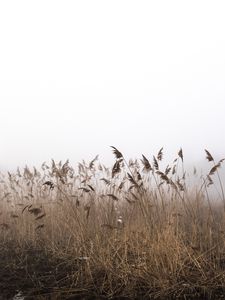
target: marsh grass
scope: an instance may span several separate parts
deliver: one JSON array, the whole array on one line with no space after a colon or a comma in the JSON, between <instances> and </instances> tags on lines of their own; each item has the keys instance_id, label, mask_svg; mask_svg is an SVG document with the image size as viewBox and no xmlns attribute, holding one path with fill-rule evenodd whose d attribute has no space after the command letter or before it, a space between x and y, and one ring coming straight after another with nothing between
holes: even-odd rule
<instances>
[{"instance_id":1,"label":"marsh grass","mask_svg":"<svg viewBox=\"0 0 225 300\"><path fill-rule=\"evenodd\" d=\"M175 299L217 299L225 294L225 209L225 201L222 181L219 172L223 159L216 162L207 149L206 157L210 164L208 173L195 180L197 184L188 184L187 175L185 171L183 152L181 148L172 164L165 167L163 163L163 148L151 159L144 154L140 160L126 160L123 154L116 148L112 146L115 162L111 169L101 164L96 156L90 163L80 162L77 168L73 168L68 161L56 163L53 159L50 165L43 163L40 170L25 167L23 171L18 169L14 174L10 173L1 175L0 192L0 290L6 299L21 290L30 299ZM212 199L215 177L217 177L219 193L217 199ZM197 177L196 170L192 176Z\"/></svg>"}]
</instances>

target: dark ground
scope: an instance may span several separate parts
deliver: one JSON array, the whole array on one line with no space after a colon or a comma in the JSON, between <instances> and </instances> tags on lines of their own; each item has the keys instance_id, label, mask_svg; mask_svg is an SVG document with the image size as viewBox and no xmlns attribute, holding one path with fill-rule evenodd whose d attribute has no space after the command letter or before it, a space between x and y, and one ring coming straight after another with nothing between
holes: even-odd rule
<instances>
[{"instance_id":1,"label":"dark ground","mask_svg":"<svg viewBox=\"0 0 225 300\"><path fill-rule=\"evenodd\" d=\"M70 300L75 299L91 300L98 299L102 300L111 299L169 299L225 299L225 291L215 289L209 294L205 295L201 292L197 293L185 293L178 295L170 295L163 297L154 297L152 291L146 289L140 285L139 289L133 297L126 297L118 295L109 296L101 293L98 285L101 281L103 275L101 272L97 273L94 284L90 285L85 278L82 278L82 269L86 263L73 258L69 259L64 257L57 257L51 253L46 253L42 248L36 249L28 245L22 249L17 248L11 243L0 244L0 300L16 299L20 300L24 299L29 300L62 300L66 299ZM22 291L24 298L13 298L19 291Z\"/></svg>"}]
</instances>

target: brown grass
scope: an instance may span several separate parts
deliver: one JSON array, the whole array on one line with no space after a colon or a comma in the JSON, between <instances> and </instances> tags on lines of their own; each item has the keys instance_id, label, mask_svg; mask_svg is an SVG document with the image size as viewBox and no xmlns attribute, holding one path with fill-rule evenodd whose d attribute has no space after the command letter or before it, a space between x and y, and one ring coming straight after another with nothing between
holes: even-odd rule
<instances>
[{"instance_id":1,"label":"brown grass","mask_svg":"<svg viewBox=\"0 0 225 300\"><path fill-rule=\"evenodd\" d=\"M163 166L163 147L152 160L143 155L141 160L126 161L123 154L112 146L116 161L111 169L101 165L96 157L88 164L80 163L76 169L69 165L69 161L56 163L53 159L51 165L43 164L40 170L26 168L22 171L18 170L13 174L1 175L0 192L0 289L3 299L9 299L16 290L20 290L30 299L169 299L218 299L225 294L225 245L224 241L225 229L225 202L222 181L219 174L219 169L223 161L216 162L207 149L206 157L210 164L208 174L198 178L196 185L188 185L184 164L183 152L181 148L176 158L171 165ZM217 189L219 193L218 199L213 199L211 192L214 186L214 177L218 179Z\"/></svg>"}]
</instances>

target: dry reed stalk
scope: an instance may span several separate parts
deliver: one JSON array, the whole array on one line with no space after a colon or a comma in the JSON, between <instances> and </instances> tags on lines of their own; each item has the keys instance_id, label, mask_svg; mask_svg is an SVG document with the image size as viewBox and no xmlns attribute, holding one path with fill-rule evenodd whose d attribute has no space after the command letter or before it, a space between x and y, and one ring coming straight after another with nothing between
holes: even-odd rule
<instances>
[{"instance_id":1,"label":"dry reed stalk","mask_svg":"<svg viewBox=\"0 0 225 300\"><path fill-rule=\"evenodd\" d=\"M163 148L154 156L152 166L146 157L142 154L141 167L136 159L127 163L121 152L112 146L116 161L111 171L107 167L96 168L97 156L89 164L81 163L75 171L69 164L69 161L56 163L53 159L51 167L43 163L42 170L25 168L24 173L18 172L8 174L7 180L0 184L0 235L4 245L13 243L18 255L30 255L24 250L27 245L40 249L52 259L56 257L64 260L62 264L56 263L54 274L57 282L51 282L51 277L46 280L46 284L63 288L67 287L71 289L82 286L90 292L94 290L100 295L111 297L142 297L144 292L147 297L157 298L178 295L184 296L196 290L197 285L201 297L207 293L217 295L219 287L225 290L224 279L222 273L224 261L225 244L223 244L225 223L221 203L216 204L211 200L208 188L214 187L214 177L222 165L223 159L215 163L211 154L206 150L207 160L213 163L201 186L196 188L195 194L186 182L187 178L183 168L183 150L179 150L177 159L162 172L160 162L163 157ZM39 273L35 271L33 282L40 282ZM177 165L182 162L182 169ZM32 256L33 262L36 256Z\"/></svg>"}]
</instances>

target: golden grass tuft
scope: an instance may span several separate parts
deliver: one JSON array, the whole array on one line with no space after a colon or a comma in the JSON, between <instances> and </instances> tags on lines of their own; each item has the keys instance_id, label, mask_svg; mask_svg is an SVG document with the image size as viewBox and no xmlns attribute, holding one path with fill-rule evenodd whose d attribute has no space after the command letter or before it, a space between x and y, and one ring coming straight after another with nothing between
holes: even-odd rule
<instances>
[{"instance_id":1,"label":"golden grass tuft","mask_svg":"<svg viewBox=\"0 0 225 300\"><path fill-rule=\"evenodd\" d=\"M23 171L18 169L15 173L1 174L0 189L0 292L0 296L6 299L12 297L18 290L33 299L218 299L225 295L225 202L222 181L219 172L223 159L216 163L209 151L205 150L207 159L211 165L208 174L197 178L197 169L194 173L195 183L189 185L187 172L184 171L184 160L182 148L178 153L172 164L164 165L162 147L152 161L143 154L141 159L127 161L122 153L117 148L112 147L116 160L111 169L98 163L98 155L90 163L80 162L77 168L70 165L68 159L65 163L52 161L50 166L43 162L40 171L36 168L30 169L26 166Z\"/></svg>"}]
</instances>

